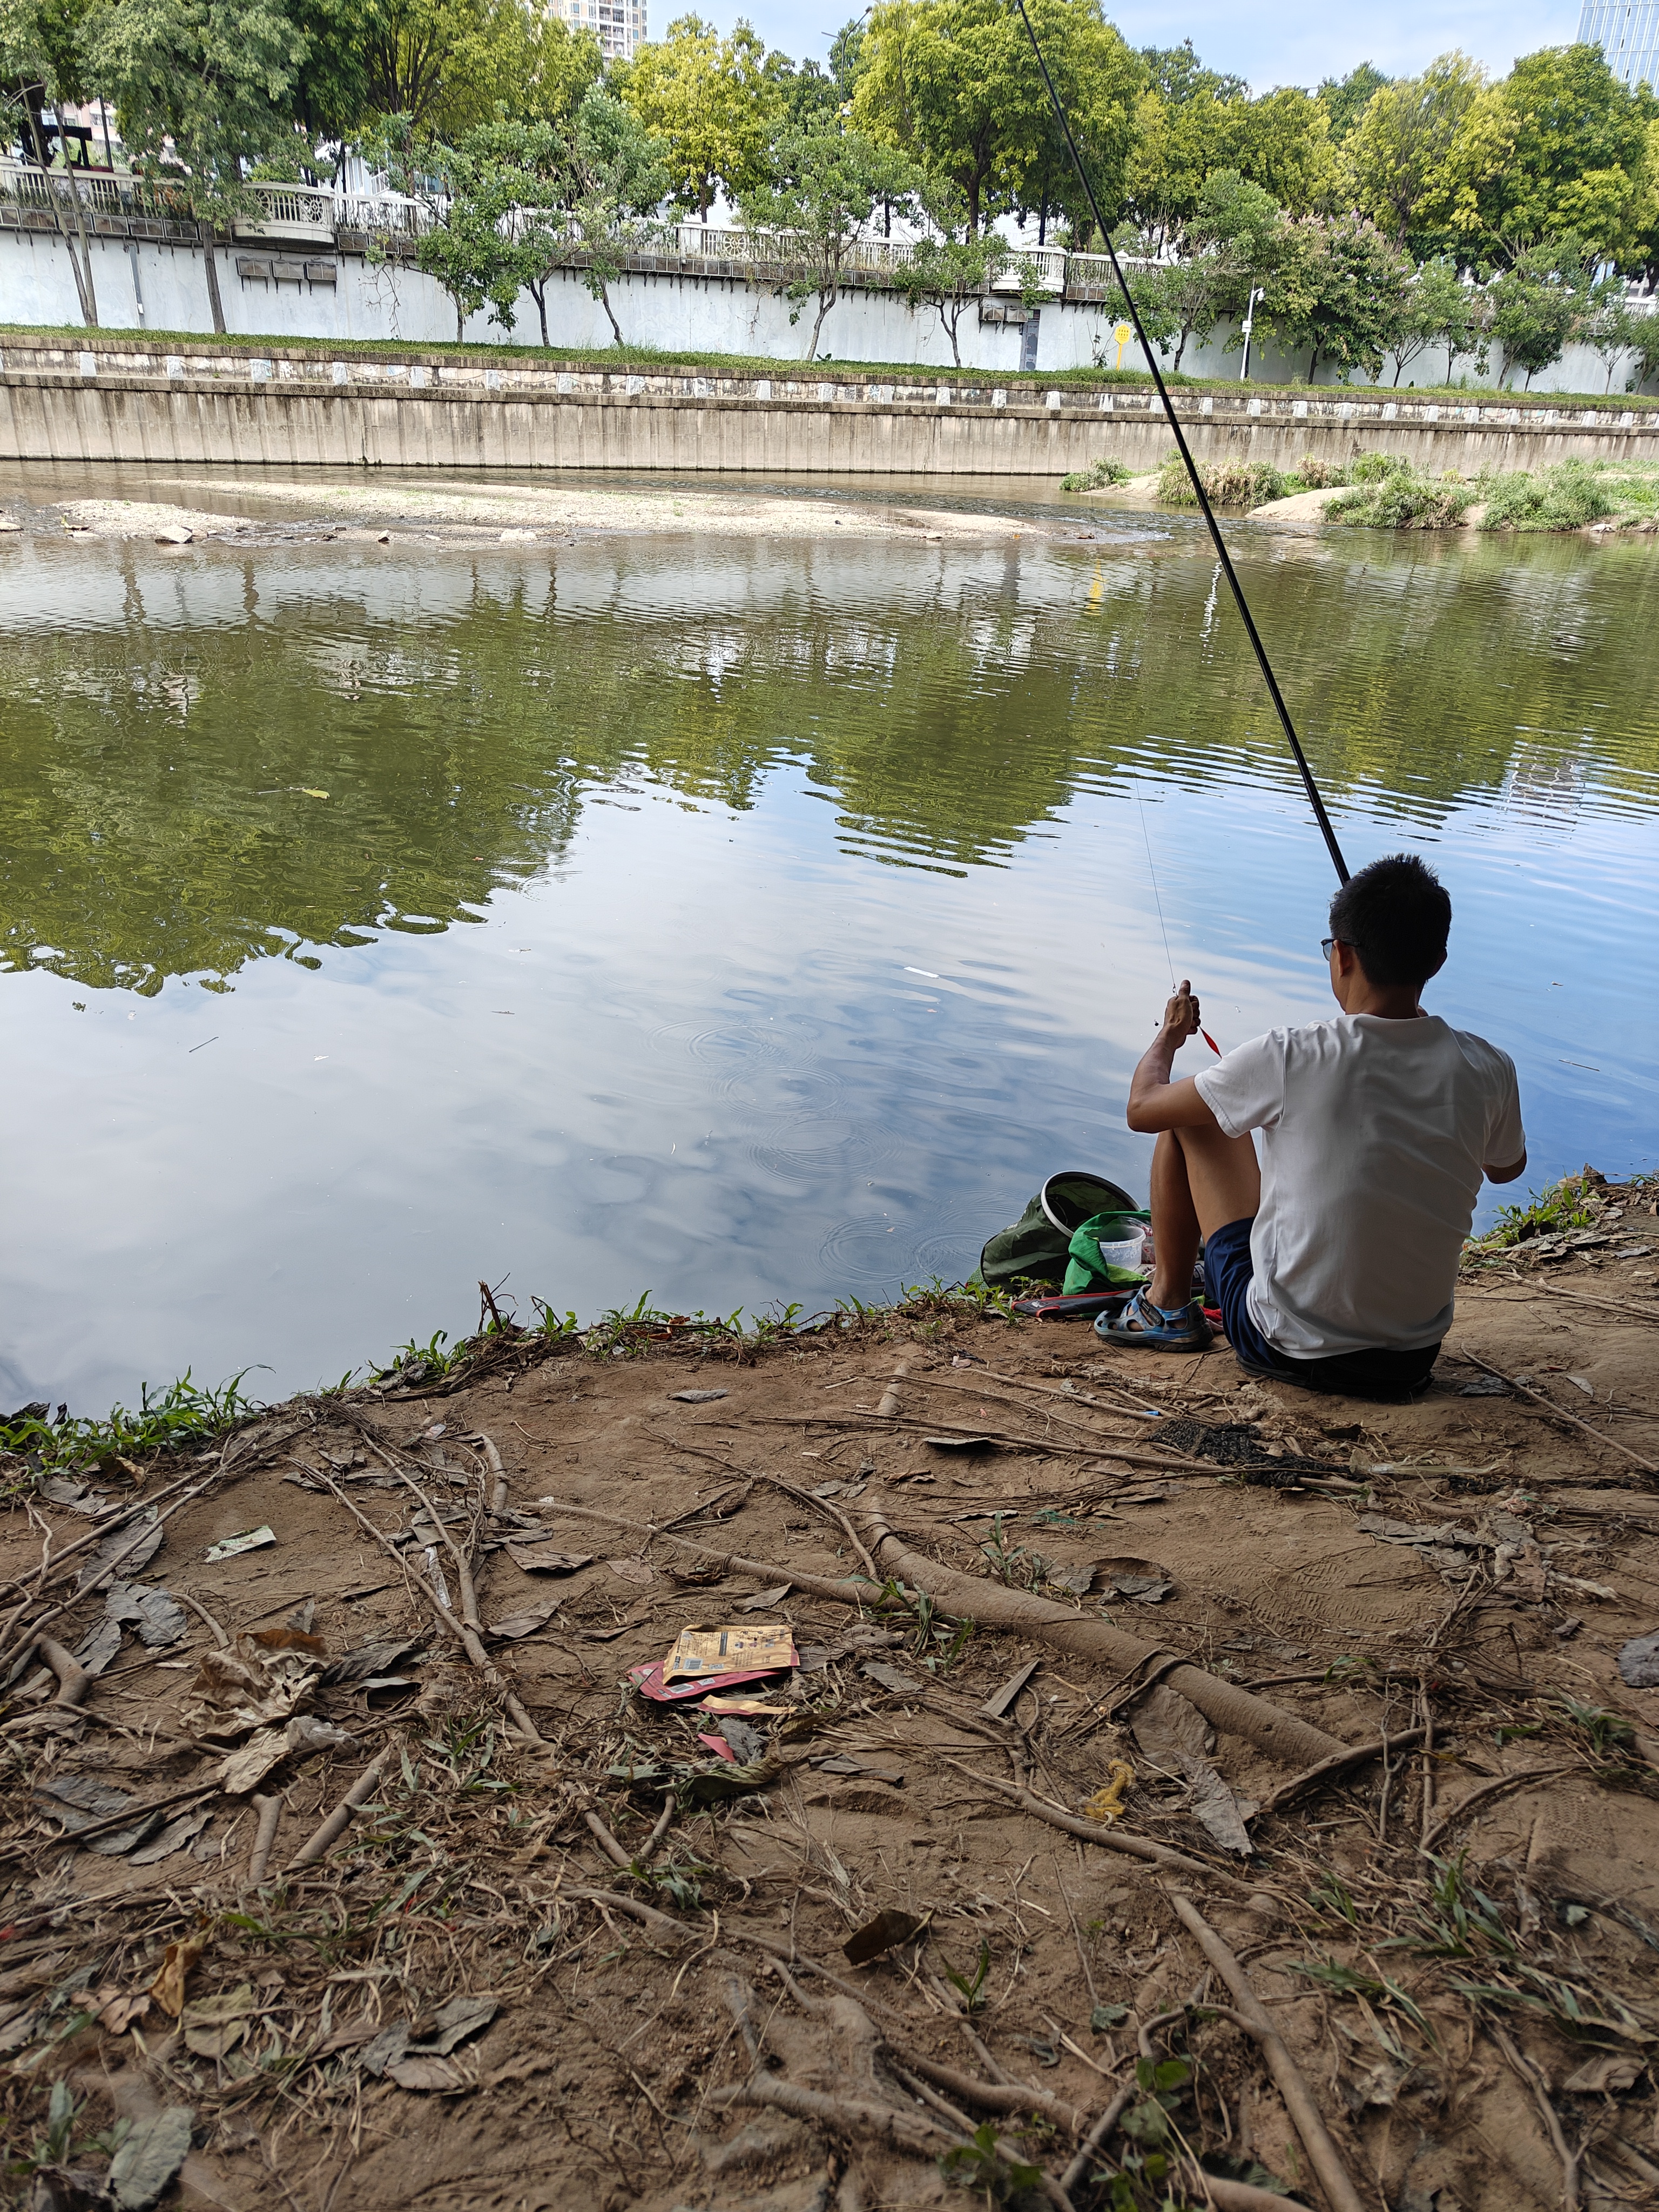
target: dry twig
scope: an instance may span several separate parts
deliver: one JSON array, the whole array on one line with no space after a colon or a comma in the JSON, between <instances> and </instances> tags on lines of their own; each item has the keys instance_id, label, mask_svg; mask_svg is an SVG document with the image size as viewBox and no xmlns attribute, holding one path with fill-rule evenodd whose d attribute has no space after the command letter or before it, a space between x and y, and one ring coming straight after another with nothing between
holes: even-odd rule
<instances>
[{"instance_id":1,"label":"dry twig","mask_svg":"<svg viewBox=\"0 0 1659 2212\"><path fill-rule=\"evenodd\" d=\"M1333 2212L1366 2212L1304 2078L1237 1958L1183 1893L1168 1891L1175 1911L1232 1993L1242 2021L1261 2048L1275 2082Z\"/></svg>"}]
</instances>

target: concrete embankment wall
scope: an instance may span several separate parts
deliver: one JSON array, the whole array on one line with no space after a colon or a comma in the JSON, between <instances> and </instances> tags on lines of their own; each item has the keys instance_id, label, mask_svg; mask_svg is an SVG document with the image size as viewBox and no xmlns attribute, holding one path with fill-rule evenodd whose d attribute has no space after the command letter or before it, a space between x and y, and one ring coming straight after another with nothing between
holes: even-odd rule
<instances>
[{"instance_id":1,"label":"concrete embankment wall","mask_svg":"<svg viewBox=\"0 0 1659 2212\"><path fill-rule=\"evenodd\" d=\"M76 344L0 338L0 453L17 459L419 468L604 468L830 473L1060 475L1109 455L1139 471L1157 465L1171 443L1153 393L1118 390L898 381L837 368L784 377L732 377L692 370L609 372L504 361L499 368L411 352L398 361L329 361L313 353L230 354L208 345L161 353L112 337ZM1234 453L1293 467L1306 454L1339 462L1368 448L1402 453L1425 469L1540 468L1569 455L1659 459L1659 410L1562 409L1349 397L1183 394L1181 414L1200 458Z\"/></svg>"},{"instance_id":2,"label":"concrete embankment wall","mask_svg":"<svg viewBox=\"0 0 1659 2212\"><path fill-rule=\"evenodd\" d=\"M362 234L340 233L336 242L288 245L250 240L221 241L216 251L216 277L228 332L268 339L372 340L420 347L455 338L454 307L434 280L415 267L406 251L371 256ZM611 302L628 343L661 351L761 357L801 368L817 302L793 303L784 291L788 272L635 258L611 287ZM204 254L194 225L100 216L89 247L100 324L106 331L212 333ZM1123 307L1112 291L1043 301L1033 321L1019 320L1018 295L994 297L963 313L957 334L963 367L1004 375L1025 366L1056 372L1101 364L1145 368L1139 346L1115 341ZM856 274L825 319L819 349L837 365L878 362L945 368L953 362L951 342L934 309L913 309L884 284ZM45 328L75 328L82 319L68 254L42 212L38 228L0 221L0 320ZM554 347L603 351L614 337L605 311L574 270L554 272L547 287L548 335ZM1485 365L1437 347L1407 366L1400 386L1467 381L1473 387L1497 386L1506 373L1501 347ZM1534 382L1539 392L1599 392L1607 386L1609 365L1577 341ZM1181 368L1194 378L1235 378L1241 362L1236 325L1227 321L1185 347ZM520 295L511 331L482 312L469 318L463 335L470 346L538 343L541 319L529 294ZM1268 337L1252 350L1256 380L1271 384L1307 374L1308 354L1285 356ZM1631 351L1613 363L1612 388L1621 392L1639 364ZM1339 372L1322 363L1315 382L1338 389Z\"/></svg>"}]
</instances>

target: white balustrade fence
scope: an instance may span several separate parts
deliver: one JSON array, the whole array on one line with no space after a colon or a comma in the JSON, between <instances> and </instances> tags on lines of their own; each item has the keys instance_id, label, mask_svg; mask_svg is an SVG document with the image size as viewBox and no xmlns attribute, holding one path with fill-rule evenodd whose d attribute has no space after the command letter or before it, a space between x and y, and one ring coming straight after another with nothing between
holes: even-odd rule
<instances>
[{"instance_id":1,"label":"white balustrade fence","mask_svg":"<svg viewBox=\"0 0 1659 2212\"><path fill-rule=\"evenodd\" d=\"M448 210L445 199L392 193L350 193L302 184L256 182L246 187L254 204L234 220L238 238L331 243L343 233L411 241L441 223ZM42 208L65 205L72 193L91 215L194 221L187 195L179 186L121 173L52 170L0 156L0 202ZM677 221L640 220L623 225L614 241L623 255L657 258L690 268L712 264L805 270L815 258L798 234ZM1116 283L1109 257L1044 246L1022 248L989 289L1005 294L1027 287L1046 296L1091 299L1110 304ZM856 240L842 257L845 274L890 275L910 264L915 242L876 235ZM1628 290L1629 306L1641 314L1655 311L1654 295L1632 284ZM1121 257L1127 271L1151 268L1157 263L1137 257ZM580 243L574 224L568 233L573 246Z\"/></svg>"}]
</instances>

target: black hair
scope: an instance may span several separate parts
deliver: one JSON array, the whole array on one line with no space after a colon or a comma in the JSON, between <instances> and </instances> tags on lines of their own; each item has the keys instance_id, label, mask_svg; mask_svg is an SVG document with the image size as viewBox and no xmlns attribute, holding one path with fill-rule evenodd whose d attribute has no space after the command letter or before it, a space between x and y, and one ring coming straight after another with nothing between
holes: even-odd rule
<instances>
[{"instance_id":1,"label":"black hair","mask_svg":"<svg viewBox=\"0 0 1659 2212\"><path fill-rule=\"evenodd\" d=\"M1332 934L1354 948L1367 980L1375 987L1420 987L1440 969L1445 959L1452 912L1450 898L1432 870L1417 856L1402 854L1379 859L1354 875L1334 896L1328 913Z\"/></svg>"}]
</instances>

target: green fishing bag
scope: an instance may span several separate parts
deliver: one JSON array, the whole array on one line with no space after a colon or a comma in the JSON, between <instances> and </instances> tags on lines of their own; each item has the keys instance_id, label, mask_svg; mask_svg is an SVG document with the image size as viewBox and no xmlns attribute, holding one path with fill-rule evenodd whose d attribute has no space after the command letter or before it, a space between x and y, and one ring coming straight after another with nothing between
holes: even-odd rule
<instances>
[{"instance_id":1,"label":"green fishing bag","mask_svg":"<svg viewBox=\"0 0 1659 2212\"><path fill-rule=\"evenodd\" d=\"M1074 1295L1100 1290L1126 1290L1141 1287L1147 1279L1146 1270L1138 1264L1127 1267L1104 1259L1100 1247L1139 1241L1142 1231L1150 1224L1151 1214L1140 1209L1100 1213L1080 1225L1070 1239L1068 1261L1062 1286L1065 1294Z\"/></svg>"},{"instance_id":2,"label":"green fishing bag","mask_svg":"<svg viewBox=\"0 0 1659 2212\"><path fill-rule=\"evenodd\" d=\"M1107 1213L1137 1214L1133 1199L1118 1186L1088 1171L1065 1171L1050 1176L1016 1223L989 1238L981 1252L979 1272L987 1286L1009 1291L1024 1280L1060 1285L1073 1260L1073 1238L1085 1224Z\"/></svg>"}]
</instances>

